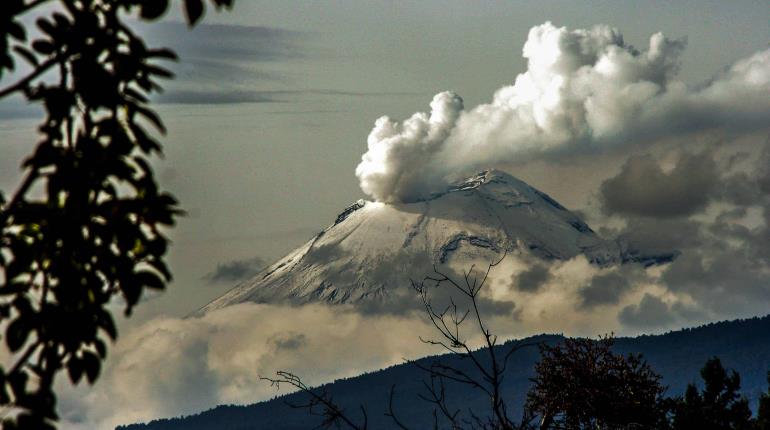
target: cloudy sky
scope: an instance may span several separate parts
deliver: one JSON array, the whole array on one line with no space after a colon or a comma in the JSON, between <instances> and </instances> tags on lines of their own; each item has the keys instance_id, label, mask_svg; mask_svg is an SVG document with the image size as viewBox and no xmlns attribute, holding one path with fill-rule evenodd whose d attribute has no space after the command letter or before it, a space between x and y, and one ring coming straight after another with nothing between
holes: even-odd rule
<instances>
[{"instance_id":1,"label":"cloudy sky","mask_svg":"<svg viewBox=\"0 0 770 430\"><path fill-rule=\"evenodd\" d=\"M360 198L405 202L430 192L450 179L489 166L501 167L581 214L595 230L609 237L621 235L647 249L681 251L675 264L651 271L629 268L600 271L579 260L550 265L514 265L501 275L517 298L572 310L575 318L564 328L552 320L528 318L525 332L554 331L586 335L659 331L719 319L758 315L770 306L770 125L770 31L766 2L547 2L413 2L284 2L239 0L231 13L208 14L203 24L190 32L173 12L167 21L142 29L149 40L176 48L183 60L174 67L178 77L156 101L169 130L157 172L163 184L177 194L188 214L174 231L170 259L176 280L165 294L146 298L130 320L122 322L124 338L114 348L106 373L96 388L64 395L64 416L75 426L105 425L196 411L220 403L249 403L275 393L254 381L278 363L319 381L353 374L429 352L407 339L420 320L390 315L367 317L351 309L337 312L311 306L295 312L278 306L245 307L201 319L179 320L329 225L343 208ZM18 161L28 152L38 112L13 100L0 103L0 189L11 190L19 179ZM383 328L392 335L377 345L366 344L366 333ZM344 353L356 342L367 345L367 354L353 356ZM106 399L133 406L124 410L102 407ZM149 358L151 371L137 371L136 360ZM320 333L306 332L309 327L325 327ZM317 358L317 365L307 366L306 357Z\"/></svg>"}]
</instances>

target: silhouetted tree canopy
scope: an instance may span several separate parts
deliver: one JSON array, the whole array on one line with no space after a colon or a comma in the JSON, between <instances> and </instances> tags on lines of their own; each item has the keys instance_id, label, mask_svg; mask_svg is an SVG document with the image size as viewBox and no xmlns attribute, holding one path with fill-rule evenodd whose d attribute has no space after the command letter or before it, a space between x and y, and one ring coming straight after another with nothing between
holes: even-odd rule
<instances>
[{"instance_id":1,"label":"silhouetted tree canopy","mask_svg":"<svg viewBox=\"0 0 770 430\"><path fill-rule=\"evenodd\" d=\"M770 370L767 375L768 388L766 392L760 397L758 408L758 414L756 422L756 430L770 430Z\"/></svg>"},{"instance_id":2,"label":"silhouetted tree canopy","mask_svg":"<svg viewBox=\"0 0 770 430\"><path fill-rule=\"evenodd\" d=\"M16 96L41 105L46 110L36 134L30 130L31 155L23 161L23 178L14 192L0 196L0 326L14 362L0 368L0 403L4 411L1 428L53 429L56 419L56 399L52 386L56 374L66 369L72 383L95 382L107 352L106 340L117 338L116 326L107 305L117 296L125 301L125 313L129 315L145 289L162 290L172 278L164 258L168 243L163 227L171 226L180 212L175 197L159 188L150 165L150 156L162 154L156 132L165 133L163 121L149 106L148 95L161 90L157 80L173 76L156 61L177 59L173 50L149 48L132 29L128 15L147 21L160 18L168 8L169 0L3 0L0 4L0 99ZM183 0L188 24L193 25L204 15L204 0ZM234 0L209 0L216 8L230 7ZM35 18L36 32L26 26Z\"/></svg>"},{"instance_id":3,"label":"silhouetted tree canopy","mask_svg":"<svg viewBox=\"0 0 770 430\"><path fill-rule=\"evenodd\" d=\"M705 387L701 392L693 383L689 385L682 399L677 399L674 407L673 428L677 430L695 429L708 430L737 430L753 428L752 415L747 399L740 394L740 376L736 371L727 372L722 365L720 360L716 357L707 361L701 372Z\"/></svg>"},{"instance_id":4,"label":"silhouetted tree canopy","mask_svg":"<svg viewBox=\"0 0 770 430\"><path fill-rule=\"evenodd\" d=\"M605 337L598 340L584 339L566 339L556 346L541 345L541 358L537 365L532 387L528 395L527 406L533 413L541 417L540 429L598 429L634 427L635 428L661 428L666 416L662 398L665 389L660 383L661 378L640 355L620 355L612 352L613 338Z\"/></svg>"}]
</instances>

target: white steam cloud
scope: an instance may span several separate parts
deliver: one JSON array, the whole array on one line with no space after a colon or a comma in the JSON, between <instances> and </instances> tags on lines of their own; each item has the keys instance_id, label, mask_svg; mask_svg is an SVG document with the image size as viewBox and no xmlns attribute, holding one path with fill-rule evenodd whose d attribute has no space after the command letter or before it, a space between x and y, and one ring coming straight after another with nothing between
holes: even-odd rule
<instances>
[{"instance_id":1,"label":"white steam cloud","mask_svg":"<svg viewBox=\"0 0 770 430\"><path fill-rule=\"evenodd\" d=\"M387 117L379 118L368 138L369 151L364 155L356 170L363 191L379 200L389 201L391 196L399 196L406 200L413 197L418 197L433 187L431 181L439 178L430 178L431 168L425 165L444 149L444 144L454 127L463 107L462 98L451 92L441 92L432 99L430 116L423 112L416 113L410 118L402 122L393 121Z\"/></svg>"},{"instance_id":2,"label":"white steam cloud","mask_svg":"<svg viewBox=\"0 0 770 430\"><path fill-rule=\"evenodd\" d=\"M697 90L675 79L686 40L670 40L660 33L652 35L646 50L640 51L625 43L619 30L603 25L573 31L547 23L531 28L522 53L528 61L527 71L517 76L514 84L497 90L491 103L464 110L461 97L446 91L433 97L430 113L417 113L403 122L380 117L368 138L368 148L356 170L363 191L378 201L414 201L440 190L447 181L472 172L480 167L503 162L524 162L539 157L594 150L626 143L652 142L660 138L712 129L743 132L766 126L770 120L770 48L739 61Z\"/></svg>"}]
</instances>

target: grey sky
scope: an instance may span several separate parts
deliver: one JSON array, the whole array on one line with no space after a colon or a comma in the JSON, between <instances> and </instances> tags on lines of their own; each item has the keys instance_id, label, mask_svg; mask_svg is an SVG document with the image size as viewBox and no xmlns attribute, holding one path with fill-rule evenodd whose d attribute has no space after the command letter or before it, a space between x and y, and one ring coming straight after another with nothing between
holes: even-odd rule
<instances>
[{"instance_id":1,"label":"grey sky","mask_svg":"<svg viewBox=\"0 0 770 430\"><path fill-rule=\"evenodd\" d=\"M474 3L461 1L385 2L286 2L239 0L231 13L208 13L205 26L191 32L179 24L161 24L147 33L151 39L163 40L182 53L182 63L174 67L180 77L170 85L159 109L167 123L166 159L156 165L162 182L179 196L189 214L172 234L174 242L170 257L176 280L168 292L145 302L134 316L137 322L157 314L184 315L224 291L207 285L203 277L221 264L258 256L270 262L330 223L341 209L362 196L354 172L375 119L386 114L400 119L425 108L435 92L451 89L462 95L468 108L489 100L494 90L510 82L526 67L520 51L529 29L548 20L574 29L604 23L620 28L629 43L644 47L651 33L661 31L673 38L688 37L680 78L690 84L700 83L734 61L766 47L770 37L765 1L723 2L551 2L547 1ZM603 156L612 162L597 170L595 161L575 160L569 167L549 166L546 172L539 163L517 168L516 174L570 207L580 209L590 204L600 183L620 170L623 157ZM0 105L0 189L11 190L18 177L18 162L29 149L34 121L17 100ZM569 174L569 187L562 185Z\"/></svg>"}]
</instances>

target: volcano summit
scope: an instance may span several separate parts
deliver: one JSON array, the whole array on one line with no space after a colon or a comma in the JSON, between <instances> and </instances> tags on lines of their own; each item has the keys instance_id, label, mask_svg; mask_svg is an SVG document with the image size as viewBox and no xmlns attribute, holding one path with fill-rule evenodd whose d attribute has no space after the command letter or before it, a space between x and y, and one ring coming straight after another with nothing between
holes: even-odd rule
<instances>
[{"instance_id":1,"label":"volcano summit","mask_svg":"<svg viewBox=\"0 0 770 430\"><path fill-rule=\"evenodd\" d=\"M512 255L526 254L546 260L566 260L582 254L592 263L601 266L629 263L638 263L646 266L669 262L676 256L675 252L659 255L649 255L630 248L623 240L603 240L581 219L544 193L504 172L492 170L482 172L424 200L411 203L389 204L360 200L340 213L334 223L303 245L201 309L200 313L244 302L273 303L277 302L304 303L320 301L330 303L388 302L409 289L411 279L419 280L432 273L434 265L458 268L495 261L505 253Z\"/></svg>"}]
</instances>

